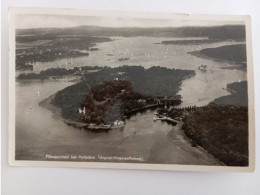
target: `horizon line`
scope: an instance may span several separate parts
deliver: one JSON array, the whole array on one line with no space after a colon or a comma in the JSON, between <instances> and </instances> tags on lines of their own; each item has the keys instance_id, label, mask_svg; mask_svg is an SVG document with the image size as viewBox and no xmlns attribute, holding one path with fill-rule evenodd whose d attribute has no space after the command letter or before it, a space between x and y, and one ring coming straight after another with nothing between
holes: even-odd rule
<instances>
[{"instance_id":1,"label":"horizon line","mask_svg":"<svg viewBox=\"0 0 260 195\"><path fill-rule=\"evenodd\" d=\"M222 25L211 25L213 26L205 25L192 25L176 26L172 26L158 27L160 26L149 27L131 26L121 26L123 27L117 26L107 26L89 25L82 25L76 26L58 27L45 27L27 28L17 28L14 30L28 30L45 29L61 29L68 28L66 29L72 28L87 27L91 27L108 28L118 28L116 29L123 28L136 28L143 29L156 28L160 29L167 28L173 28L171 29L180 28L188 28L192 27L203 28L212 28L216 27L233 26L245 26L245 24L224 24Z\"/></svg>"}]
</instances>

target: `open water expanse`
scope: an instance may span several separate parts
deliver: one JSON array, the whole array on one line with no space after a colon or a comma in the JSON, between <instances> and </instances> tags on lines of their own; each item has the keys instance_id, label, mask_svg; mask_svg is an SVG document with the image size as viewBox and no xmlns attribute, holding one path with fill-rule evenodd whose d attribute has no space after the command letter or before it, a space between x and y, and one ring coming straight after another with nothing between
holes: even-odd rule
<instances>
[{"instance_id":1,"label":"open water expanse","mask_svg":"<svg viewBox=\"0 0 260 195\"><path fill-rule=\"evenodd\" d=\"M199 148L192 147L180 128L180 124L174 127L168 124L159 121L155 122L151 119L156 111L148 110L145 112L136 114L126 121L126 125L124 129L115 129L108 132L95 133L84 130L77 129L67 125L62 121L53 117L52 112L43 107L38 106L40 102L60 90L72 84L73 77L65 77L61 79L41 81L30 81L16 82L16 160L48 160L45 155L73 155L77 156L77 160L94 161L86 158L95 158L95 161L134 162L160 163L179 164L207 164L214 165L220 163L205 151ZM34 64L34 71L37 72L49 68L63 67L70 68L77 66L105 66L116 67L122 65L140 65L146 68L153 66L160 66L170 68L196 70L196 76L184 80L181 87L182 89L179 93L182 97L183 102L181 106L195 105L200 106L205 105L216 98L229 94L225 89L228 83L246 80L246 72L241 70L222 69L222 68L235 65L225 62L220 62L199 58L186 53L192 51L232 44L238 44L231 41L211 44L195 45L169 45L157 44L164 40L169 40L169 38L158 38L136 37L127 38L119 37L113 37L114 41L97 44L96 47L100 50L91 52L89 56L70 59L57 60L53 62L40 63L40 62ZM132 157L132 160L124 160L117 158L110 160L99 157L112 157L110 156L125 157ZM208 69L205 73L197 68L202 64L207 65ZM174 136L166 136L170 131L174 131ZM129 60L119 61L120 58L129 58ZM67 160L74 160L70 158Z\"/></svg>"}]
</instances>

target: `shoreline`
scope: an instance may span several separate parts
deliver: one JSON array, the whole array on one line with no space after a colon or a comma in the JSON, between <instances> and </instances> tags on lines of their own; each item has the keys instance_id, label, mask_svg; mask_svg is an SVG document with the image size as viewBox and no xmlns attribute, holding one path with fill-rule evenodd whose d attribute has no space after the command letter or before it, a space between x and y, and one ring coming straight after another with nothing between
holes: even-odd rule
<instances>
[{"instance_id":1,"label":"shoreline","mask_svg":"<svg viewBox=\"0 0 260 195\"><path fill-rule=\"evenodd\" d=\"M101 125L100 126L96 125L92 127L85 123L63 118L61 111L61 109L54 105L53 105L52 101L55 97L56 93L41 101L39 104L40 106L45 108L52 112L54 118L61 120L68 125L78 128L83 128L87 130L108 130L124 128L125 126L125 124L116 126L110 125L110 127L108 127ZM144 107L135 109L132 111L126 114L126 118L129 118L139 112L147 111L145 110L150 109L155 109L158 107L163 106L160 104L155 104L151 105L148 105Z\"/></svg>"},{"instance_id":2,"label":"shoreline","mask_svg":"<svg viewBox=\"0 0 260 195\"><path fill-rule=\"evenodd\" d=\"M161 107L165 105L163 104L151 104L153 105L149 105L139 108L133 109L133 110L129 112L124 114L124 115L126 118L130 118L130 117L135 115L135 114L144 112L149 109L153 110L159 107Z\"/></svg>"},{"instance_id":3,"label":"shoreline","mask_svg":"<svg viewBox=\"0 0 260 195\"><path fill-rule=\"evenodd\" d=\"M217 166L215 165L222 166L226 166L226 164L225 163L221 161L207 150L204 147L197 145L194 147L193 144L193 140L187 136L182 128L183 122L179 122L174 126L173 126L172 130L169 131L166 136L176 145L181 149L189 153L196 158L202 160L200 161L207 163L208 165Z\"/></svg>"},{"instance_id":4,"label":"shoreline","mask_svg":"<svg viewBox=\"0 0 260 195\"><path fill-rule=\"evenodd\" d=\"M61 120L68 125L74 126L75 124L75 128L77 126L79 128L84 128L87 124L71 120L68 119L64 119L62 116L61 109L54 105L53 105L52 101L54 98L56 94L56 93L52 95L45 99L39 103L40 106L45 108L52 112L52 116L57 119Z\"/></svg>"},{"instance_id":5,"label":"shoreline","mask_svg":"<svg viewBox=\"0 0 260 195\"><path fill-rule=\"evenodd\" d=\"M83 128L87 130L98 131L108 131L114 129L118 129L123 128L125 127L125 123L124 125L114 126L107 127L102 125L98 125L91 127L87 124L85 123L63 118L61 111L61 109L54 105L53 105L52 101L54 98L56 94L56 93L41 101L39 104L40 106L45 108L52 112L53 117L57 119L61 120L68 125L79 129Z\"/></svg>"},{"instance_id":6,"label":"shoreline","mask_svg":"<svg viewBox=\"0 0 260 195\"><path fill-rule=\"evenodd\" d=\"M210 165L219 165L221 166L226 165L217 158L202 147L198 146L194 147L192 145L192 139L185 135L184 131L181 127L183 122L179 122L175 125L171 125L172 129L165 135L171 143L185 152L185 153L189 153L189 155L194 157L194 161L199 161L204 164L204 163ZM87 124L85 123L75 121L68 119L64 119L62 116L61 109L56 106L52 104L52 101L56 94L56 93L41 101L38 105L47 109L52 112L52 116L56 119L61 120L68 125L80 129L84 129L89 130L95 132L100 132L101 130L96 128L90 129L92 128L86 128ZM114 129L116 129L125 128L121 126L120 127L116 127L108 129L104 130L107 131ZM149 107L145 108L149 110ZM150 163L148 159L148 164ZM154 106L156 105L151 105Z\"/></svg>"},{"instance_id":7,"label":"shoreline","mask_svg":"<svg viewBox=\"0 0 260 195\"><path fill-rule=\"evenodd\" d=\"M200 51L191 51L187 53L189 54L196 57L203 59L210 60L217 62L224 62L233 64L237 64L239 65L235 65L227 67L221 67L221 69L231 69L244 70L244 72L247 68L246 67L246 62L235 62L227 60L214 58L200 53Z\"/></svg>"}]
</instances>

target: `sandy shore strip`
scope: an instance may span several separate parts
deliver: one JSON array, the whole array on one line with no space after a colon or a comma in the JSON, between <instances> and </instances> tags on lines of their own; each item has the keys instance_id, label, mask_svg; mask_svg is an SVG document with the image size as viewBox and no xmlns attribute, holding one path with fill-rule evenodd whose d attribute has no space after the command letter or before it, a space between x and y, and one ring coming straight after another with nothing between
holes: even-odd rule
<instances>
[{"instance_id":1,"label":"sandy shore strip","mask_svg":"<svg viewBox=\"0 0 260 195\"><path fill-rule=\"evenodd\" d=\"M221 166L226 165L220 161L207 151L203 148L198 146L192 148L192 142L185 134L181 127L183 123L179 122L177 125L173 126L173 128L168 134L164 135L157 134L158 138L151 148L147 162L148 163L155 163L174 164L181 164L200 165Z\"/></svg>"}]
</instances>

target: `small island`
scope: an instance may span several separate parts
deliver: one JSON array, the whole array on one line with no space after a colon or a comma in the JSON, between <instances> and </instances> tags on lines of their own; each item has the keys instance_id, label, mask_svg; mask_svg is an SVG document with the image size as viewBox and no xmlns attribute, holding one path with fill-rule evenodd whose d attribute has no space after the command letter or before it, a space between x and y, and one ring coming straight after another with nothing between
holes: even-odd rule
<instances>
[{"instance_id":1,"label":"small island","mask_svg":"<svg viewBox=\"0 0 260 195\"><path fill-rule=\"evenodd\" d=\"M129 58L119 58L119 61L125 61L131 59Z\"/></svg>"},{"instance_id":2,"label":"small island","mask_svg":"<svg viewBox=\"0 0 260 195\"><path fill-rule=\"evenodd\" d=\"M20 80L43 80L48 79L52 77L60 77L68 75L77 75L81 76L82 74L86 74L92 71L98 71L103 68L102 67L94 66L85 66L81 67L75 67L71 69L61 68L51 68L44 70L40 71L40 73L22 73L18 75L17 79Z\"/></svg>"},{"instance_id":3,"label":"small island","mask_svg":"<svg viewBox=\"0 0 260 195\"><path fill-rule=\"evenodd\" d=\"M84 74L82 77L82 81L66 88L56 93L51 99L50 104L60 109L61 117L71 125L83 128L95 130L107 130L117 126L120 127L124 124L124 119L135 113L150 108L155 108L163 106L166 104L181 104L181 98L178 94L182 80L195 75L195 71L187 70L170 69L159 67L153 67L146 69L140 66L121 66L123 67L113 68L103 67L100 71L89 74Z\"/></svg>"}]
</instances>

